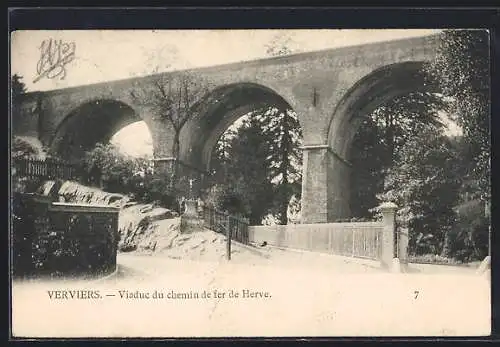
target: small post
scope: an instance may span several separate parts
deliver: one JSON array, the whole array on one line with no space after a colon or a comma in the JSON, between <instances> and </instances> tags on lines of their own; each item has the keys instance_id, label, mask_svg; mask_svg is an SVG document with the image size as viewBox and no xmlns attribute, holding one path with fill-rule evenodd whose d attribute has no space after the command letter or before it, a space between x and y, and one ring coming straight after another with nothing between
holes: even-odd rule
<instances>
[{"instance_id":1,"label":"small post","mask_svg":"<svg viewBox=\"0 0 500 347\"><path fill-rule=\"evenodd\" d=\"M354 257L355 255L355 235L356 231L354 228L352 231L352 252L351 256Z\"/></svg>"},{"instance_id":2,"label":"small post","mask_svg":"<svg viewBox=\"0 0 500 347\"><path fill-rule=\"evenodd\" d=\"M230 214L227 214L226 217L226 257L229 262L231 259L231 231L230 218Z\"/></svg>"},{"instance_id":3,"label":"small post","mask_svg":"<svg viewBox=\"0 0 500 347\"><path fill-rule=\"evenodd\" d=\"M395 219L395 214L397 207L397 205L391 202L384 202L379 207L383 217L383 228L381 244L382 250L381 259L381 263L384 268L389 268L392 266L394 255Z\"/></svg>"},{"instance_id":4,"label":"small post","mask_svg":"<svg viewBox=\"0 0 500 347\"><path fill-rule=\"evenodd\" d=\"M403 269L406 269L408 265L408 254L409 236L409 232L405 222L405 225L402 225L398 233L399 234L398 245L398 257L402 266Z\"/></svg>"}]
</instances>

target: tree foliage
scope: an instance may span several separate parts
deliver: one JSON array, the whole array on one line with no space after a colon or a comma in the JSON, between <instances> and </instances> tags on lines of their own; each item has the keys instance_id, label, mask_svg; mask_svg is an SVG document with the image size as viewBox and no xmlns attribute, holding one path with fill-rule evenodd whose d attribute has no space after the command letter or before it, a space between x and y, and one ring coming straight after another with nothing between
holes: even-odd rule
<instances>
[{"instance_id":1,"label":"tree foliage","mask_svg":"<svg viewBox=\"0 0 500 347\"><path fill-rule=\"evenodd\" d=\"M292 35L284 31L273 36L269 42L265 46L266 52L269 56L276 57L280 56L289 55L298 52L298 46L294 40Z\"/></svg>"},{"instance_id":2,"label":"tree foliage","mask_svg":"<svg viewBox=\"0 0 500 347\"><path fill-rule=\"evenodd\" d=\"M272 212L278 219L282 225L288 224L288 208L292 196L296 196L300 197L301 189L302 167L302 151L300 147L302 143L302 131L296 114L290 109L282 109L274 107L268 109L260 115L262 123L268 125L263 128L265 138L267 139L270 153L267 159L268 160L270 180L274 183L274 195Z\"/></svg>"},{"instance_id":3,"label":"tree foliage","mask_svg":"<svg viewBox=\"0 0 500 347\"><path fill-rule=\"evenodd\" d=\"M100 184L103 190L114 193L126 194L139 201L146 202L151 202L155 201L164 206L170 208L177 208L176 201L177 190L177 185L170 184L169 177L155 175L153 171L153 166L151 162L148 158L138 158L123 154L117 147L111 144L97 144L95 148L87 152L83 161L83 168L86 173L86 181L92 184Z\"/></svg>"},{"instance_id":4,"label":"tree foliage","mask_svg":"<svg viewBox=\"0 0 500 347\"><path fill-rule=\"evenodd\" d=\"M389 169L385 179L384 192L378 196L380 200L395 202L400 208L398 212L398 220L410 229L410 253L423 254L427 253L438 254L442 253L447 243L446 237L452 228L455 220L455 213L453 209L458 201L459 190L461 183L461 173L462 163L458 147L436 127L427 126L420 129L399 151L393 166Z\"/></svg>"},{"instance_id":5,"label":"tree foliage","mask_svg":"<svg viewBox=\"0 0 500 347\"><path fill-rule=\"evenodd\" d=\"M394 160L405 145L414 135L426 127L432 127L438 129L444 128L439 113L447 109L447 104L440 95L432 93L415 92L397 97L376 108L372 113L362 119L350 151L350 156L353 167L351 179L351 213L356 217L371 217L370 209L378 205L377 194L382 192L386 173L394 164Z\"/></svg>"},{"instance_id":6,"label":"tree foliage","mask_svg":"<svg viewBox=\"0 0 500 347\"><path fill-rule=\"evenodd\" d=\"M467 144L467 150L464 154L468 158L470 163L467 174L468 179L479 182L475 196L481 199L490 200L490 148L491 144L490 135L490 62L489 33L485 30L446 30L441 33L439 49L436 59L428 66L427 71L430 77L436 81L445 95L451 99L451 115L463 129L464 138Z\"/></svg>"},{"instance_id":7,"label":"tree foliage","mask_svg":"<svg viewBox=\"0 0 500 347\"><path fill-rule=\"evenodd\" d=\"M20 99L23 94L27 92L24 82L22 82L22 77L16 74L11 77L10 89L11 88L10 92L11 110L11 118L17 118L19 114L20 104Z\"/></svg>"},{"instance_id":8,"label":"tree foliage","mask_svg":"<svg viewBox=\"0 0 500 347\"><path fill-rule=\"evenodd\" d=\"M17 101L20 95L21 95L27 92L27 90L24 82L22 82L23 77L19 75L15 74L14 74L11 79L11 96L13 101Z\"/></svg>"},{"instance_id":9,"label":"tree foliage","mask_svg":"<svg viewBox=\"0 0 500 347\"><path fill-rule=\"evenodd\" d=\"M216 179L229 185L236 185L245 197L246 205L250 207L249 218L251 223L260 225L265 215L272 214L280 224L288 224L289 214L289 205L293 196L300 199L302 154L299 147L303 138L296 114L289 109L283 109L276 107L267 107L261 110L254 111L242 118L240 127L236 129L229 129L220 138L213 153L212 166Z\"/></svg>"},{"instance_id":10,"label":"tree foliage","mask_svg":"<svg viewBox=\"0 0 500 347\"><path fill-rule=\"evenodd\" d=\"M227 195L234 196L234 204L243 207L239 212L248 216L251 224L259 224L266 213L272 206L273 188L269 178L270 174L269 163L270 150L268 145L270 141L265 139L265 135L262 131L262 120L258 117L245 117L242 122L237 132L232 131L222 137L228 142L219 142L215 152L216 156L212 159L215 163L215 167L219 169L224 174L216 174L228 191Z\"/></svg>"}]
</instances>

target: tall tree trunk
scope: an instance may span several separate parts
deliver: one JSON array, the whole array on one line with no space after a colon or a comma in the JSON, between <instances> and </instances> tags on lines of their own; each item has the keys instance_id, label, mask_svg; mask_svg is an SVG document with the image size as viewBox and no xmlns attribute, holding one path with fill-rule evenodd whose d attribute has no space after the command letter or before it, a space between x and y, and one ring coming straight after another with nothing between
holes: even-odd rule
<instances>
[{"instance_id":1,"label":"tall tree trunk","mask_svg":"<svg viewBox=\"0 0 500 347\"><path fill-rule=\"evenodd\" d=\"M176 129L175 130L173 143L172 150L172 156L176 159L178 159L179 155L180 147L180 131Z\"/></svg>"},{"instance_id":2,"label":"tall tree trunk","mask_svg":"<svg viewBox=\"0 0 500 347\"><path fill-rule=\"evenodd\" d=\"M180 146L180 130L176 129L175 130L173 143L172 152L172 156L174 159L173 164L171 168L171 179L170 186L173 187L177 183L178 173L178 165Z\"/></svg>"},{"instance_id":3,"label":"tall tree trunk","mask_svg":"<svg viewBox=\"0 0 500 347\"><path fill-rule=\"evenodd\" d=\"M441 252L441 256L444 257L448 257L449 255L449 245L450 241L449 236L449 230L445 230L445 233L443 242L443 246Z\"/></svg>"}]
</instances>

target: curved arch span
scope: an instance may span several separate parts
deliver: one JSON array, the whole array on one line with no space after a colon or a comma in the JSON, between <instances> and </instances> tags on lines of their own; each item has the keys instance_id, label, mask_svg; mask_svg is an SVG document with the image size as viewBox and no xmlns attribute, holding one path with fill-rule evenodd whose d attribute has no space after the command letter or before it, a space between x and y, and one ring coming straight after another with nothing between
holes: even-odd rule
<instances>
[{"instance_id":1,"label":"curved arch span","mask_svg":"<svg viewBox=\"0 0 500 347\"><path fill-rule=\"evenodd\" d=\"M74 109L64 120L58 127L50 143L50 151L65 159L71 161L77 161L84 155L85 151L92 149L98 143L107 143L116 132L128 125L142 120L131 106L119 101L104 99L100 99L87 102Z\"/></svg>"},{"instance_id":2,"label":"curved arch span","mask_svg":"<svg viewBox=\"0 0 500 347\"><path fill-rule=\"evenodd\" d=\"M181 136L180 140L181 144L180 159L185 162L202 170L209 171L210 159L212 150L218 139L229 126L234 123L237 119L254 110L268 106L274 106L286 108L292 108L289 102L271 88L255 83L236 83L217 88L210 93L201 104L199 111L190 119L181 132Z\"/></svg>"},{"instance_id":3,"label":"curved arch span","mask_svg":"<svg viewBox=\"0 0 500 347\"><path fill-rule=\"evenodd\" d=\"M337 106L330 122L328 137L328 145L338 153L342 157L347 159L349 148L360 123L358 120L362 117L368 115L379 106L393 98L413 92L433 92L437 91L436 85L425 76L423 69L425 62L419 61L413 61L388 65L376 70L359 80L344 96Z\"/></svg>"}]
</instances>

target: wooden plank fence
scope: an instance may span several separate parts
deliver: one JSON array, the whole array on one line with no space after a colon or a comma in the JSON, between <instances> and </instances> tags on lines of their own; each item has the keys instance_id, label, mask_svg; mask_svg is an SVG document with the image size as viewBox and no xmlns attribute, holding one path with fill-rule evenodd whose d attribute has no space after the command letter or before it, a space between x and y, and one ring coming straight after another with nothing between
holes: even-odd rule
<instances>
[{"instance_id":1,"label":"wooden plank fence","mask_svg":"<svg viewBox=\"0 0 500 347\"><path fill-rule=\"evenodd\" d=\"M384 228L381 222L354 222L352 223L332 223L310 224L297 224L266 226L253 226L249 227L249 234L250 242L257 243L265 241L270 245L281 247L315 251L353 257L379 260L381 256L381 236Z\"/></svg>"},{"instance_id":2,"label":"wooden plank fence","mask_svg":"<svg viewBox=\"0 0 500 347\"><path fill-rule=\"evenodd\" d=\"M56 178L68 180L77 178L79 176L80 172L79 168L75 165L70 164L65 162L48 159L45 160L29 158L13 158L12 163L14 174L20 177L31 178L56 179Z\"/></svg>"}]
</instances>

